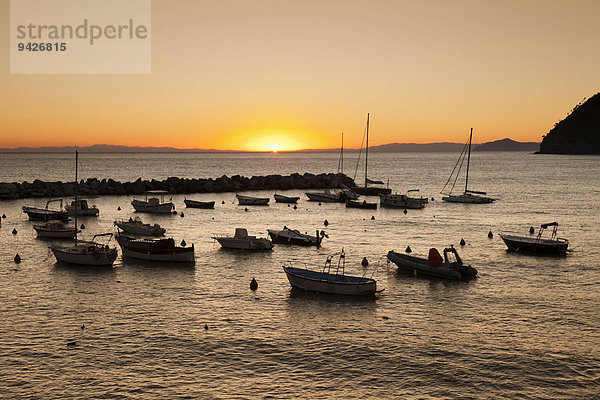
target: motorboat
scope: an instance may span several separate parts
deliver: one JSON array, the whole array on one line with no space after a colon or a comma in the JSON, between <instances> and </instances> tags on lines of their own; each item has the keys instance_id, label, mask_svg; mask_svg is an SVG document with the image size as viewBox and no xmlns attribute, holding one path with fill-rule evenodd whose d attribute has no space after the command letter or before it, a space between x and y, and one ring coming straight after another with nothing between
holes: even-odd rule
<instances>
[{"instance_id":1,"label":"motorboat","mask_svg":"<svg viewBox=\"0 0 600 400\"><path fill-rule=\"evenodd\" d=\"M345 256L343 250L339 255L338 263L336 267L332 267L332 258L336 255L329 255L323 267L318 271L288 266L283 266L284 271L292 288L300 289L305 291L329 294L354 296L367 295L373 295L377 293L376 280L370 278L346 275L344 274L345 264Z\"/></svg>"},{"instance_id":2,"label":"motorboat","mask_svg":"<svg viewBox=\"0 0 600 400\"><path fill-rule=\"evenodd\" d=\"M184 199L184 202L187 208L194 208L209 209L213 209L215 204L215 201L198 201L194 200Z\"/></svg>"},{"instance_id":3,"label":"motorboat","mask_svg":"<svg viewBox=\"0 0 600 400\"><path fill-rule=\"evenodd\" d=\"M279 194L274 194L275 203L276 202L283 203L287 203L296 204L300 198L301 197L293 196L295 197L289 196L287 196Z\"/></svg>"},{"instance_id":4,"label":"motorboat","mask_svg":"<svg viewBox=\"0 0 600 400\"><path fill-rule=\"evenodd\" d=\"M535 253L543 253L553 255L565 255L568 249L569 244L568 239L557 237L558 222L551 222L553 223L542 224L536 236L535 237L531 236L527 237L504 233L501 233L500 236L508 248L509 251L530 252ZM553 227L551 237L548 239L542 237L544 230L550 227Z\"/></svg>"},{"instance_id":5,"label":"motorboat","mask_svg":"<svg viewBox=\"0 0 600 400\"><path fill-rule=\"evenodd\" d=\"M415 276L420 275L436 278L459 280L463 280L475 277L478 273L477 269L468 265L464 265L455 248L451 246L450 248L445 248L443 252L444 255L443 259L436 248L430 249L428 258L422 258L400 253L393 251L389 251L386 258L397 265L398 269L413 273ZM454 260L449 257L451 253Z\"/></svg>"},{"instance_id":6,"label":"motorboat","mask_svg":"<svg viewBox=\"0 0 600 400\"><path fill-rule=\"evenodd\" d=\"M124 257L134 259L146 261L170 262L195 263L194 249L194 245L188 246L177 246L173 238L157 239L143 239L122 235L118 235L116 238L121 248L122 253Z\"/></svg>"},{"instance_id":7,"label":"motorboat","mask_svg":"<svg viewBox=\"0 0 600 400\"><path fill-rule=\"evenodd\" d=\"M264 198L247 196L236 194L236 196L239 205L256 205L261 206L268 205L270 199L268 198Z\"/></svg>"},{"instance_id":8,"label":"motorboat","mask_svg":"<svg viewBox=\"0 0 600 400\"><path fill-rule=\"evenodd\" d=\"M324 231L317 230L315 236L300 233L299 231L290 229L284 226L282 230L268 229L268 233L273 243L278 244L283 244L307 246L316 246L320 248L323 238L328 237Z\"/></svg>"},{"instance_id":9,"label":"motorboat","mask_svg":"<svg viewBox=\"0 0 600 400\"><path fill-rule=\"evenodd\" d=\"M41 238L71 239L75 238L75 237L78 232L77 228L73 225L74 226L67 225L63 222L58 220L50 220L42 224L37 224L33 225L34 230L37 232L37 236Z\"/></svg>"},{"instance_id":10,"label":"motorboat","mask_svg":"<svg viewBox=\"0 0 600 400\"><path fill-rule=\"evenodd\" d=\"M441 197L443 201L457 203L485 204L494 202L497 199L486 197L486 192L469 190L468 187L470 160L471 149L473 128L471 128L468 144L463 149L455 166L441 192L446 196ZM465 154L467 151L467 162L465 184L464 192L461 194L455 195L451 194L454 187L465 159ZM445 192L446 189L453 177L454 179L449 191Z\"/></svg>"},{"instance_id":11,"label":"motorboat","mask_svg":"<svg viewBox=\"0 0 600 400\"><path fill-rule=\"evenodd\" d=\"M62 199L51 199L46 202L45 208L26 206L22 207L23 212L27 214L30 220L35 221L42 221L57 220L67 222L69 218L68 212L64 210L63 207ZM49 209L49 205L54 202L60 202L59 210L55 210Z\"/></svg>"},{"instance_id":12,"label":"motorboat","mask_svg":"<svg viewBox=\"0 0 600 400\"><path fill-rule=\"evenodd\" d=\"M347 200L345 204L347 208L371 209L377 209L377 203L366 202L366 200L361 201L351 200Z\"/></svg>"},{"instance_id":13,"label":"motorboat","mask_svg":"<svg viewBox=\"0 0 600 400\"><path fill-rule=\"evenodd\" d=\"M305 193L309 201L318 202L322 202L337 203L339 202L344 203L348 200L354 200L358 199L359 195L349 189L345 189L333 191L326 189L321 192L307 192Z\"/></svg>"},{"instance_id":14,"label":"motorboat","mask_svg":"<svg viewBox=\"0 0 600 400\"><path fill-rule=\"evenodd\" d=\"M70 204L65 206L66 211L72 216L76 214L79 216L94 216L94 217L99 215L99 209L94 205L89 205L86 199L79 199L77 200L73 200Z\"/></svg>"},{"instance_id":15,"label":"motorboat","mask_svg":"<svg viewBox=\"0 0 600 400\"><path fill-rule=\"evenodd\" d=\"M260 251L265 250L271 250L273 247L273 243L269 240L265 238L258 238L255 236L249 236L247 230L244 228L236 228L235 233L233 237L221 236L214 236L213 239L217 240L222 247L227 249L246 250Z\"/></svg>"},{"instance_id":16,"label":"motorboat","mask_svg":"<svg viewBox=\"0 0 600 400\"><path fill-rule=\"evenodd\" d=\"M84 266L91 266L95 267L106 266L112 266L118 255L116 248L109 245L113 235L112 233L106 233L94 235L91 241L87 241L79 240L77 230L75 230L75 244L69 245L51 244L50 249L58 262ZM75 201L78 205L78 153L76 150L75 155ZM96 240L99 238L104 238L108 236L108 240L104 244ZM74 214L74 226L77 227L78 212Z\"/></svg>"},{"instance_id":17,"label":"motorboat","mask_svg":"<svg viewBox=\"0 0 600 400\"><path fill-rule=\"evenodd\" d=\"M128 222L124 220L118 221L114 221L114 225L121 229L125 234L143 236L160 236L165 235L166 229L161 227L159 224L153 224L143 223L140 217L136 217L135 219L129 218Z\"/></svg>"},{"instance_id":18,"label":"motorboat","mask_svg":"<svg viewBox=\"0 0 600 400\"><path fill-rule=\"evenodd\" d=\"M408 196L410 192L418 191L418 189L412 189L407 192L407 194L389 194L380 196L380 203L381 207L397 208L408 209L423 209L428 202L428 199L423 197L417 198Z\"/></svg>"},{"instance_id":19,"label":"motorboat","mask_svg":"<svg viewBox=\"0 0 600 400\"><path fill-rule=\"evenodd\" d=\"M117 248L108 246L113 233L96 234L91 241L76 240L75 245L67 245L53 244L50 248L58 262L82 266L112 266L118 255ZM109 237L108 241L103 244L96 240L101 237Z\"/></svg>"},{"instance_id":20,"label":"motorboat","mask_svg":"<svg viewBox=\"0 0 600 400\"><path fill-rule=\"evenodd\" d=\"M146 192L145 200L138 200L134 199L131 203L134 208L137 212L154 213L171 213L175 208L174 204L170 201L166 202L164 199L164 196L169 194L169 191L159 190L152 190Z\"/></svg>"},{"instance_id":21,"label":"motorboat","mask_svg":"<svg viewBox=\"0 0 600 400\"><path fill-rule=\"evenodd\" d=\"M367 114L366 135L365 158L365 181L364 186L357 186L351 189L355 192L360 195L369 195L374 196L379 195L390 194L392 189L381 186L384 184L383 181L368 179L368 162L369 140L369 131L370 113ZM360 161L360 152L357 161L357 168ZM377 186L368 186L370 185L379 185Z\"/></svg>"}]
</instances>

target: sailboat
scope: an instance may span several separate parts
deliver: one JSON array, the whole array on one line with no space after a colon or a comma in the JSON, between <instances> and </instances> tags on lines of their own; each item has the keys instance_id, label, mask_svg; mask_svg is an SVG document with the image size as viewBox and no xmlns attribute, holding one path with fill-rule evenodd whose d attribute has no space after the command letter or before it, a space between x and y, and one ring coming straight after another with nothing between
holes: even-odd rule
<instances>
[{"instance_id":1,"label":"sailboat","mask_svg":"<svg viewBox=\"0 0 600 400\"><path fill-rule=\"evenodd\" d=\"M378 186L373 186L369 187L368 184L383 185L383 181L372 180L368 178L368 160L369 138L369 129L370 115L369 112L367 116L366 135L365 160L365 180L364 187L357 186L351 189L356 193L362 195L385 195L391 193L391 189ZM359 157L360 160L360 154Z\"/></svg>"},{"instance_id":2,"label":"sailboat","mask_svg":"<svg viewBox=\"0 0 600 400\"><path fill-rule=\"evenodd\" d=\"M465 148L461 153L457 162L441 193L446 196L441 199L446 202L463 203L469 203L478 204L491 203L497 199L486 197L486 192L469 190L468 186L470 159L473 127L471 130L468 145L467 162L465 188L463 193L458 195L453 195L451 194L461 169L463 162L464 164ZM445 193L444 191L453 176L455 176L452 186L449 192ZM456 171L457 165L458 167L458 171Z\"/></svg>"},{"instance_id":3,"label":"sailboat","mask_svg":"<svg viewBox=\"0 0 600 400\"><path fill-rule=\"evenodd\" d=\"M113 235L112 233L107 233L95 235L91 241L83 241L78 239L77 229L75 235L75 245L64 245L54 244L49 247L58 262L80 265L81 266L112 266L117 257L117 249L114 247L109 247L109 243ZM78 152L76 151L76 155L75 180L76 184L75 197L75 205L78 201ZM96 238L108 237L106 243L99 243ZM77 219L78 213L74 213L75 226L77 226Z\"/></svg>"}]
</instances>

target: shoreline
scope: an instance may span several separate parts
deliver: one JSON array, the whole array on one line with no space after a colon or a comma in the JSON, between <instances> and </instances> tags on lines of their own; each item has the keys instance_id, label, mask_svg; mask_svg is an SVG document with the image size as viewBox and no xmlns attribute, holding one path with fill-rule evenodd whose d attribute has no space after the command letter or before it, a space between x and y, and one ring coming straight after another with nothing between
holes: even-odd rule
<instances>
[{"instance_id":1,"label":"shoreline","mask_svg":"<svg viewBox=\"0 0 600 400\"><path fill-rule=\"evenodd\" d=\"M172 194L213 193L255 190L323 189L328 188L340 188L344 185L350 187L355 186L354 180L341 173L304 174L294 173L284 176L275 174L271 175L246 177L238 175L230 177L224 175L218 178L186 178L170 177L162 181L154 180L143 180L139 178L133 182L120 182L110 178L106 179L90 178L79 182L79 196L118 195L140 195L150 190L165 190ZM24 182L0 183L0 200L11 200L31 198L58 197L69 197L75 195L75 182L46 182L36 179L32 183Z\"/></svg>"}]
</instances>

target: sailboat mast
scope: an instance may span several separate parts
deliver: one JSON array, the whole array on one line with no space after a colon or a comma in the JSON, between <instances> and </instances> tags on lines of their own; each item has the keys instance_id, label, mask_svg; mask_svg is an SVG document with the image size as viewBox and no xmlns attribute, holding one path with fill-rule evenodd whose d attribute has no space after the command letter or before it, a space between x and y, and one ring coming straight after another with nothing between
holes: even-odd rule
<instances>
[{"instance_id":1,"label":"sailboat mast","mask_svg":"<svg viewBox=\"0 0 600 400\"><path fill-rule=\"evenodd\" d=\"M340 153L341 161L341 171L340 171L343 175L343 149L344 151L343 143L343 139L344 135L342 131L341 136L341 155Z\"/></svg>"},{"instance_id":2,"label":"sailboat mast","mask_svg":"<svg viewBox=\"0 0 600 400\"><path fill-rule=\"evenodd\" d=\"M465 189L465 193L467 192L468 188L468 182L469 170L470 160L471 148L472 134L473 128L471 128L470 136L469 140L468 155L467 163L466 176Z\"/></svg>"},{"instance_id":3,"label":"sailboat mast","mask_svg":"<svg viewBox=\"0 0 600 400\"><path fill-rule=\"evenodd\" d=\"M368 177L367 178L368 163L368 159L369 139L369 121L370 115L368 112L367 118L366 137L366 144L365 163L365 188L367 187Z\"/></svg>"},{"instance_id":4,"label":"sailboat mast","mask_svg":"<svg viewBox=\"0 0 600 400\"><path fill-rule=\"evenodd\" d=\"M75 170L75 213L74 217L75 231L75 244L77 244L78 236L78 218L77 220L78 213L78 209L77 207L79 206L78 201L78 152L76 149Z\"/></svg>"}]
</instances>

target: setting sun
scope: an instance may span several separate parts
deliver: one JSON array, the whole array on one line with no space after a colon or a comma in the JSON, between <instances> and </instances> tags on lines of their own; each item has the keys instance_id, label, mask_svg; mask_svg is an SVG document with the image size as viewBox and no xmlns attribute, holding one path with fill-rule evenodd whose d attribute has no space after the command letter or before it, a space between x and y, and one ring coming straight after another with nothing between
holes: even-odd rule
<instances>
[{"instance_id":1,"label":"setting sun","mask_svg":"<svg viewBox=\"0 0 600 400\"><path fill-rule=\"evenodd\" d=\"M302 136L298 133L292 132L283 132L276 131L272 132L256 132L251 134L245 145L246 149L252 151L270 151L276 153L280 151L290 151L302 149L303 147L302 143L297 138Z\"/></svg>"}]
</instances>

